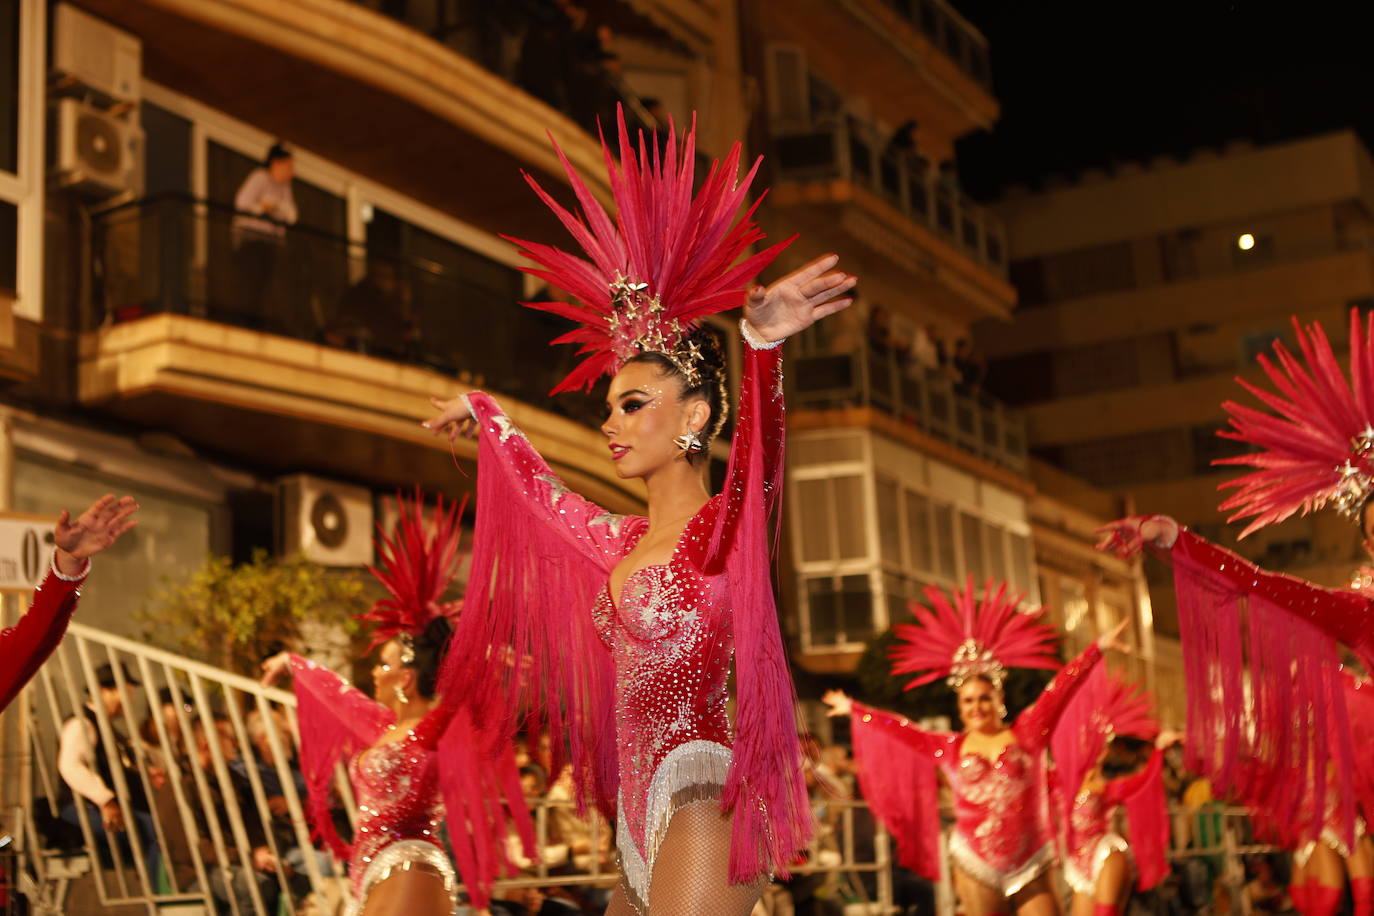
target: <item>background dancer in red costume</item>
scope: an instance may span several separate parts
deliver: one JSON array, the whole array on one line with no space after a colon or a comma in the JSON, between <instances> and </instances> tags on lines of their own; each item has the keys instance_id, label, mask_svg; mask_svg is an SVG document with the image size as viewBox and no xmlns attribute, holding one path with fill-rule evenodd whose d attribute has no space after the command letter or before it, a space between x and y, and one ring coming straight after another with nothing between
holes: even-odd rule
<instances>
[{"instance_id":1,"label":"background dancer in red costume","mask_svg":"<svg viewBox=\"0 0 1374 916\"><path fill-rule=\"evenodd\" d=\"M773 600L767 519L781 491L784 424L780 348L785 339L847 305L855 279L835 269L838 259L828 255L764 288L744 289L782 246L744 257L762 234L751 220L752 208L737 222L754 171L738 184L738 143L693 196L694 129L681 145L671 125L661 158L658 143L633 148L622 119L618 163L606 152L618 217L608 217L573 169L564 162L583 213L575 217L534 186L585 251L588 261L538 243L520 243L539 267L529 271L571 294L576 304L534 303L580 324L560 340L579 343L587 357L554 391L577 388L613 372L602 429L620 477L645 480L648 517L615 516L566 488L491 397L475 392L435 405L442 411L426 426L452 435L473 426L480 432L476 545L467 602L445 672L444 690L469 695L484 677L505 678L479 722L499 745L508 742L529 707L540 730L559 738L554 750L570 758L579 793L616 818L622 878L607 913L747 915L771 872L783 872L806 842L813 822L802 774L792 687ZM744 360L739 409L723 493L712 496L705 483L706 456L727 415L724 362L712 335L696 327L701 318L741 305ZM734 722L726 716L732 655L736 685Z\"/></svg>"},{"instance_id":2,"label":"background dancer in red costume","mask_svg":"<svg viewBox=\"0 0 1374 916\"><path fill-rule=\"evenodd\" d=\"M437 696L438 670L452 631L449 620L461 605L438 603L457 570L459 508L435 507L432 534L426 535L423 502L418 496L404 501L395 535L380 539L381 568L372 570L390 594L361 617L377 625L369 652L381 645L380 658L373 670L374 701L336 674L298 655L282 653L264 662L263 682L269 684L291 670L298 702L302 767L308 784L312 826L340 857L347 859L354 898L348 913L369 916L428 914L447 916L456 911L456 876L440 835L447 821L451 846L474 905L484 907L490 899L491 883L502 865L507 812L501 796L515 801L509 807L529 849L534 838L512 758L500 761L495 768L481 766L466 713ZM335 766L345 758L359 808L354 843L345 845L335 830L330 813Z\"/></svg>"},{"instance_id":3,"label":"background dancer in red costume","mask_svg":"<svg viewBox=\"0 0 1374 916\"><path fill-rule=\"evenodd\" d=\"M67 511L62 512L55 526L55 548L50 570L35 592L31 607L15 626L0 630L0 657L5 661L0 673L0 711L4 710L60 643L79 599L80 589L91 568L90 558L107 548L138 523L133 517L138 508L132 497L116 498L108 493L95 502L73 521Z\"/></svg>"},{"instance_id":4,"label":"background dancer in red costume","mask_svg":"<svg viewBox=\"0 0 1374 916\"><path fill-rule=\"evenodd\" d=\"M1055 728L1051 742L1055 796L1060 812L1064 875L1073 892L1070 916L1116 916L1123 912L1133 884L1141 891L1149 890L1168 874L1166 855L1169 839L1169 821L1162 775L1163 754L1157 748L1135 772L1113 775L1110 759L1115 738L1128 737L1167 744L1176 739L1174 732L1162 735L1150 711L1150 699L1100 665L1087 676L1087 683L1078 691ZM1117 808L1125 805L1130 843L1111 828Z\"/></svg>"},{"instance_id":5,"label":"background dancer in red costume","mask_svg":"<svg viewBox=\"0 0 1374 916\"><path fill-rule=\"evenodd\" d=\"M912 603L916 624L893 627L905 644L892 649L893 674L920 673L907 689L944 677L957 693L962 732L937 732L921 729L908 718L861 705L839 690L824 695L831 716L850 715L856 764L866 800L898 840L901 864L934 881L938 876L937 848L939 825L935 770L942 772L955 797L955 824L949 847L957 893L967 916L987 916L1015 911L1020 916L1051 916L1060 910L1048 873L1056 858L1041 761L1052 731L1068 703L1107 648L1124 648L1117 640L1125 621L1060 670L1038 699L1008 727L1001 687L1008 667L1056 669L1053 629L1019 608L1019 596L1008 595L1005 584L989 583L978 600L971 580L949 600L937 588L926 588L930 609Z\"/></svg>"},{"instance_id":6,"label":"background dancer in red costume","mask_svg":"<svg viewBox=\"0 0 1374 916\"><path fill-rule=\"evenodd\" d=\"M1344 876L1348 874L1357 915L1374 913L1374 879L1357 807L1359 776L1337 642L1352 650L1368 672L1374 659L1374 606L1358 575L1352 589L1330 589L1262 569L1161 515L1122 519L1104 529L1100 547L1128 557L1145 547L1173 565L1189 688L1188 753L1191 767L1207 775L1216 786L1258 809L1260 819L1295 849L1299 870L1294 902L1309 916L1325 916L1339 907ZM1294 515L1331 505L1360 522L1365 547L1374 557L1374 516L1369 503L1374 487L1374 315L1364 324L1354 309L1350 321L1350 377L1348 382L1321 326L1294 324L1301 360L1276 341L1274 362L1259 358L1276 392L1240 382L1274 413L1226 402L1231 426L1219 434L1259 449L1218 463L1256 468L1222 487L1236 490L1221 505L1236 519L1251 518L1241 537Z\"/></svg>"}]
</instances>

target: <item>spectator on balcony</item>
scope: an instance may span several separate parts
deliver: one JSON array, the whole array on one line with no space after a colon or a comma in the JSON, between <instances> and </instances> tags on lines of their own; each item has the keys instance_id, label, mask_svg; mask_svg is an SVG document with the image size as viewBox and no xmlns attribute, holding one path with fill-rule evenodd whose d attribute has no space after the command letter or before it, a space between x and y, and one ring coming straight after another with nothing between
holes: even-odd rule
<instances>
[{"instance_id":1,"label":"spectator on balcony","mask_svg":"<svg viewBox=\"0 0 1374 916\"><path fill-rule=\"evenodd\" d=\"M975 396L980 393L986 376L986 361L976 353L970 340L966 338L960 338L956 342L950 365L956 390L960 395Z\"/></svg>"},{"instance_id":2,"label":"spectator on balcony","mask_svg":"<svg viewBox=\"0 0 1374 916\"><path fill-rule=\"evenodd\" d=\"M918 154L918 143L917 138L918 122L914 119L908 119L895 130L889 139L884 151L884 158L908 158Z\"/></svg>"},{"instance_id":3,"label":"spectator on balcony","mask_svg":"<svg viewBox=\"0 0 1374 916\"><path fill-rule=\"evenodd\" d=\"M397 264L372 257L368 262L365 278L349 288L340 301L337 314L324 336L327 343L364 353L403 358L413 358L418 355L419 329L414 312L410 286L403 282Z\"/></svg>"},{"instance_id":4,"label":"spectator on balcony","mask_svg":"<svg viewBox=\"0 0 1374 916\"><path fill-rule=\"evenodd\" d=\"M77 806L84 803L93 838L97 844L110 843L110 834L125 834L127 830L125 810L116 793L115 766L119 767L128 794L124 800L133 819L149 882L156 882L161 861L154 822L133 746L115 726L127 703L127 687L140 685L124 665L119 666L126 688L120 689L114 667L107 662L96 669L97 694L80 712L64 721L59 740L58 770L73 797L63 808L62 819L73 826L80 823ZM113 759L99 733L97 703L109 721L113 742ZM159 783L165 774L150 770L150 780ZM120 847L127 855L131 848L126 837L121 837Z\"/></svg>"},{"instance_id":5,"label":"spectator on balcony","mask_svg":"<svg viewBox=\"0 0 1374 916\"><path fill-rule=\"evenodd\" d=\"M884 355L892 349L893 337L890 314L884 305L874 304L869 311L867 327L867 336L869 347L873 352Z\"/></svg>"},{"instance_id":6,"label":"spectator on balcony","mask_svg":"<svg viewBox=\"0 0 1374 916\"><path fill-rule=\"evenodd\" d=\"M238 307L245 316L264 317L271 313L272 303L262 301L272 292L280 271L286 236L286 227L297 223L298 213L291 186L294 175L294 160L291 152L278 143L270 148L263 165L249 173L235 195L232 229Z\"/></svg>"},{"instance_id":7,"label":"spectator on balcony","mask_svg":"<svg viewBox=\"0 0 1374 916\"><path fill-rule=\"evenodd\" d=\"M938 372L943 362L943 347L934 324L929 323L916 330L911 346L911 356L915 365L926 372Z\"/></svg>"}]
</instances>

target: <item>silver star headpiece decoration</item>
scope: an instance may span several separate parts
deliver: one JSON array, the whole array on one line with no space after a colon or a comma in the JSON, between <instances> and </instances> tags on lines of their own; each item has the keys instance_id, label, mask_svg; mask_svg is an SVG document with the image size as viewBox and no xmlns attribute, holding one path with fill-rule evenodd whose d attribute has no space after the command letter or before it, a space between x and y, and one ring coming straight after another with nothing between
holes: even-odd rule
<instances>
[{"instance_id":1,"label":"silver star headpiece decoration","mask_svg":"<svg viewBox=\"0 0 1374 916\"><path fill-rule=\"evenodd\" d=\"M1001 689L1007 670L988 649L973 639L966 639L956 650L951 663L951 672L947 680L949 686L957 690L969 678L980 677L988 679L997 689Z\"/></svg>"},{"instance_id":2,"label":"silver star headpiece decoration","mask_svg":"<svg viewBox=\"0 0 1374 916\"><path fill-rule=\"evenodd\" d=\"M1363 508L1374 491L1374 480L1368 471L1374 454L1374 423L1367 423L1365 428L1351 440L1352 456L1335 469L1340 478L1334 491L1329 498L1341 514L1358 522Z\"/></svg>"},{"instance_id":3,"label":"silver star headpiece decoration","mask_svg":"<svg viewBox=\"0 0 1374 916\"><path fill-rule=\"evenodd\" d=\"M618 271L610 284L612 313L605 320L616 344L615 349L620 359L628 359L636 353L656 353L668 359L684 378L689 388L694 388L701 384L702 378L699 370L701 355L699 345L684 342L684 328L676 319L664 320L665 309L658 295L649 295L647 283L635 280Z\"/></svg>"}]
</instances>

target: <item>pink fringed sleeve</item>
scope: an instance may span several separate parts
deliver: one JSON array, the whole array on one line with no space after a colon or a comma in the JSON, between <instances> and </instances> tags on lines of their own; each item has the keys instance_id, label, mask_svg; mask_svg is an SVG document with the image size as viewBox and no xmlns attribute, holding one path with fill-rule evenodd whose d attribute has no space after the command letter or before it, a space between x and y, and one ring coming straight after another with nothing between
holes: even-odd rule
<instances>
[{"instance_id":1,"label":"pink fringed sleeve","mask_svg":"<svg viewBox=\"0 0 1374 916\"><path fill-rule=\"evenodd\" d=\"M1218 793L1229 793L1258 808L1286 835L1320 835L1323 823L1328 772L1342 803L1341 819L1345 838L1353 836L1353 766L1350 733L1334 638L1354 647L1368 646L1369 632L1358 632L1355 622L1368 617L1369 602L1355 593L1323 589L1292 577L1269 573L1184 529L1165 558L1173 563L1188 692L1188 766L1209 777Z\"/></svg>"},{"instance_id":2,"label":"pink fringed sleeve","mask_svg":"<svg viewBox=\"0 0 1374 916\"><path fill-rule=\"evenodd\" d=\"M714 512L710 538L688 556L707 575L726 570L732 603L736 688L735 742L721 806L732 816L731 881L748 882L769 872L783 875L810 838L813 820L802 771L794 689L781 636L774 598L768 517L781 492L785 426L780 349L757 349L746 341L738 414L723 493L714 498L707 511Z\"/></svg>"},{"instance_id":3,"label":"pink fringed sleeve","mask_svg":"<svg viewBox=\"0 0 1374 916\"><path fill-rule=\"evenodd\" d=\"M939 880L938 840L940 831L936 761L940 756L957 754L958 734L925 731L906 718L855 703L851 715L851 731L856 768L864 797L876 816L896 838L899 864L930 880Z\"/></svg>"},{"instance_id":4,"label":"pink fringed sleeve","mask_svg":"<svg viewBox=\"0 0 1374 916\"><path fill-rule=\"evenodd\" d=\"M1065 709L1103 656L1098 643L1093 643L1058 672L1037 699L1018 716L1013 727L1018 743L1030 754L1035 755L1044 750L1050 742L1051 735Z\"/></svg>"},{"instance_id":5,"label":"pink fringed sleeve","mask_svg":"<svg viewBox=\"0 0 1374 916\"><path fill-rule=\"evenodd\" d=\"M580 799L594 798L604 814L612 814L617 785L614 740L614 673L611 656L596 633L591 610L597 590L605 587L611 568L623 553L626 534L643 520L612 515L567 488L491 397L475 391L466 397L480 431L475 533L468 589L439 683L442 694L468 703L488 755L502 754L521 725L565 739ZM564 747L555 743L555 772L562 764Z\"/></svg>"},{"instance_id":6,"label":"pink fringed sleeve","mask_svg":"<svg viewBox=\"0 0 1374 916\"><path fill-rule=\"evenodd\" d=\"M348 859L350 847L337 835L330 812L335 798L332 788L336 766L342 761L375 743L394 719L394 715L334 672L293 653L290 657L297 703L297 719L300 732L300 759L308 794L307 811L316 837L324 841L339 859Z\"/></svg>"},{"instance_id":7,"label":"pink fringed sleeve","mask_svg":"<svg viewBox=\"0 0 1374 916\"><path fill-rule=\"evenodd\" d=\"M1170 831L1167 803L1162 773L1163 754L1156 749L1142 769L1129 776L1109 781L1104 796L1109 805L1125 805L1130 843L1137 865L1137 889L1143 892L1158 884L1168 873L1167 853Z\"/></svg>"}]
</instances>

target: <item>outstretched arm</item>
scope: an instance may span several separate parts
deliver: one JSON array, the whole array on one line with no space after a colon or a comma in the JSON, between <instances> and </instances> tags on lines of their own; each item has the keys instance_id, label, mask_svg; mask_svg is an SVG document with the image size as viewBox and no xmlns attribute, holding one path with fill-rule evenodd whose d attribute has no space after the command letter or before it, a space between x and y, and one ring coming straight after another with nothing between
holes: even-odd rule
<instances>
[{"instance_id":1,"label":"outstretched arm","mask_svg":"<svg viewBox=\"0 0 1374 916\"><path fill-rule=\"evenodd\" d=\"M953 733L936 732L920 728L916 723L907 717L870 707L856 702L842 691L832 690L823 695L822 701L828 707L827 715L831 717L850 716L853 730L868 729L881 732L899 740L912 749L933 759L951 748L958 736Z\"/></svg>"},{"instance_id":2,"label":"outstretched arm","mask_svg":"<svg viewBox=\"0 0 1374 916\"><path fill-rule=\"evenodd\" d=\"M64 509L55 527L55 548L51 570L36 591L30 608L15 626L0 631L0 656L7 662L0 670L0 710L4 709L49 657L61 640L77 604L80 587L90 570L90 558L108 547L137 524L133 516L138 507L132 497L117 498L108 494L89 506L75 521Z\"/></svg>"},{"instance_id":3,"label":"outstretched arm","mask_svg":"<svg viewBox=\"0 0 1374 916\"><path fill-rule=\"evenodd\" d=\"M1036 753L1046 746L1055 727L1068 704L1101 658L1104 649L1126 649L1118 640L1126 625L1124 619L1110 632L1091 645L1058 672L1035 702L1021 713L1013 726L1018 742L1030 752Z\"/></svg>"},{"instance_id":4,"label":"outstretched arm","mask_svg":"<svg viewBox=\"0 0 1374 916\"><path fill-rule=\"evenodd\" d=\"M622 529L623 517L614 515L566 487L521 431L489 394L473 391L445 401L431 397L432 404L440 412L422 425L436 435L446 435L451 442L461 435L479 438L482 444L479 472L504 475L508 484L503 490L523 502L530 512L561 533L570 546L608 571L614 558L619 557L624 539ZM493 510L479 506L479 511L502 511L498 506Z\"/></svg>"}]
</instances>

